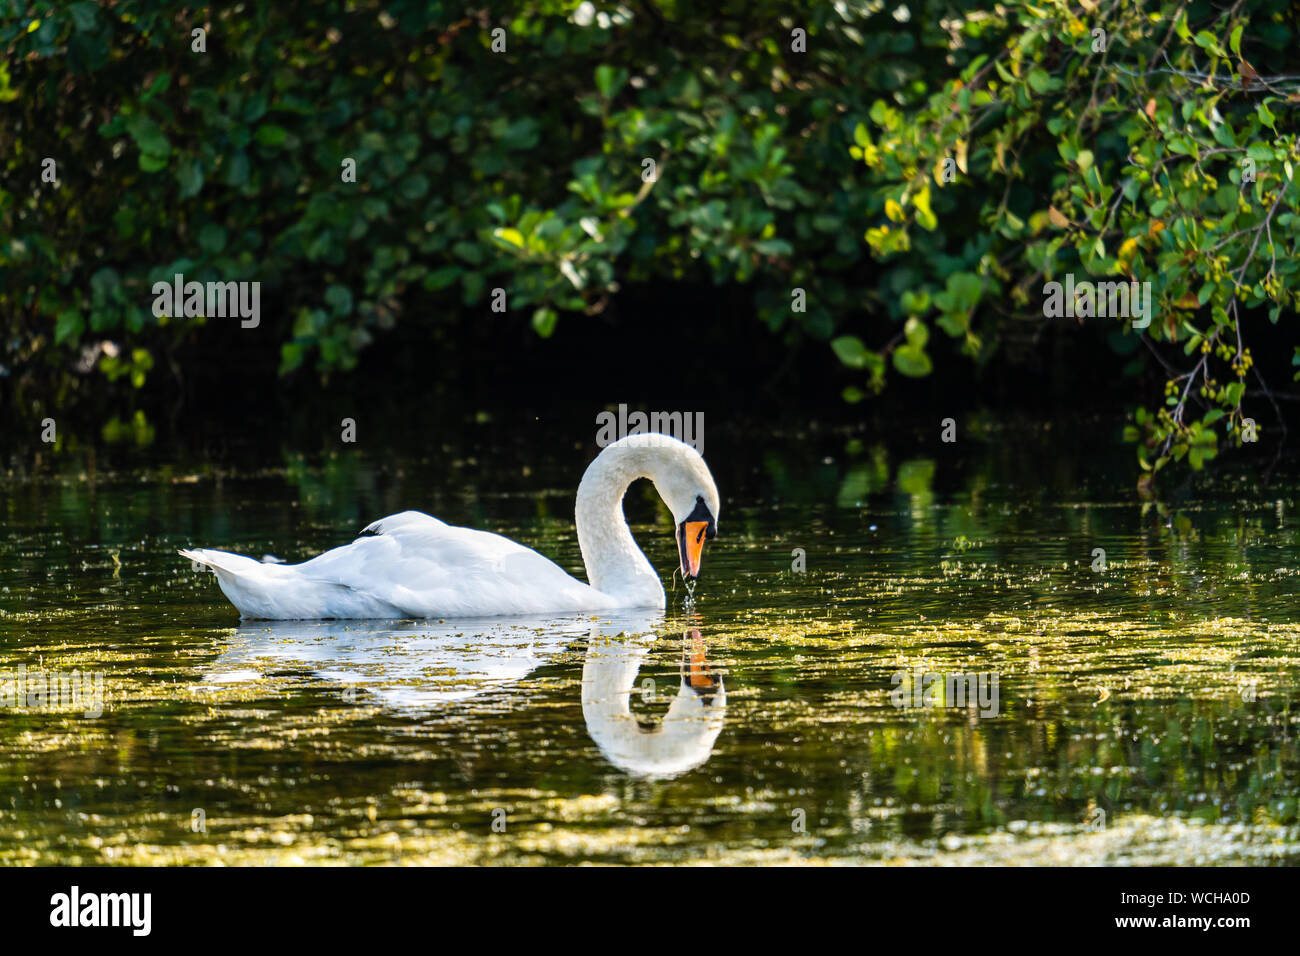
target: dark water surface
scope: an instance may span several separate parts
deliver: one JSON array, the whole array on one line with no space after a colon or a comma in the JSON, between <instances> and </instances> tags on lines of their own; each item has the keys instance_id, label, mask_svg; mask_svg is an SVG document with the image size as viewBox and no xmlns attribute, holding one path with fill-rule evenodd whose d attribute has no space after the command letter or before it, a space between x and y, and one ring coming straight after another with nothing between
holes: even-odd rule
<instances>
[{"instance_id":1,"label":"dark water surface","mask_svg":"<svg viewBox=\"0 0 1300 956\"><path fill-rule=\"evenodd\" d=\"M296 561L349 540L371 519L410 508L511 536L583 575L572 520L573 495L595 437L481 435L407 454L357 447L304 455L288 450L233 464L146 449L91 465L85 454L9 470L0 497L0 863L556 863L759 862L1280 864L1300 861L1300 751L1294 699L1300 667L1296 603L1300 534L1293 480L1225 472L1162 504L1136 495L1131 451L1096 429L1088 437L974 422L954 446L928 434L878 441L864 433L754 428L705 442L724 505L691 615L672 586L668 613L554 620L241 624L210 575L195 573L174 549L195 544ZM626 502L636 536L666 580L676 560L670 521L646 482ZM985 700L959 705L951 687L912 694L924 674L976 676ZM30 690L56 676L81 678L79 699L14 696L20 667Z\"/></svg>"}]
</instances>

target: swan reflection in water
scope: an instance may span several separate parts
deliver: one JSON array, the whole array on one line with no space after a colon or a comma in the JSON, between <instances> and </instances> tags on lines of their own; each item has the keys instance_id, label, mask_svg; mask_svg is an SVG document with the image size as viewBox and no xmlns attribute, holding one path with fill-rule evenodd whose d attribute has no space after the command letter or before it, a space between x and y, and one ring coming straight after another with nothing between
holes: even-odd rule
<instances>
[{"instance_id":1,"label":"swan reflection in water","mask_svg":"<svg viewBox=\"0 0 1300 956\"><path fill-rule=\"evenodd\" d=\"M642 642L589 642L583 670L582 705L588 733L609 762L632 775L650 777L672 776L701 765L709 759L725 718L726 693L722 675L709 667L700 629L692 628L684 634L679 688L662 720L654 723L633 715L630 702L638 674L650 648ZM655 694L653 681L644 683L640 691L645 702L652 705Z\"/></svg>"},{"instance_id":2,"label":"swan reflection in water","mask_svg":"<svg viewBox=\"0 0 1300 956\"><path fill-rule=\"evenodd\" d=\"M702 765L708 759L725 720L726 693L721 674L709 666L701 630L692 627L683 634L680 685L662 720L653 722L632 713L631 694L640 693L645 712L657 710L653 681L636 682L664 619L661 611L607 612L597 620L587 617L429 621L292 621L245 623L238 627L205 679L210 685L241 683L287 672L308 670L319 680L344 686L347 700L363 694L389 710L419 714L467 700L519 680L578 639L588 639L582 677L581 704L588 733L607 760L630 775L655 778L673 776Z\"/></svg>"}]
</instances>

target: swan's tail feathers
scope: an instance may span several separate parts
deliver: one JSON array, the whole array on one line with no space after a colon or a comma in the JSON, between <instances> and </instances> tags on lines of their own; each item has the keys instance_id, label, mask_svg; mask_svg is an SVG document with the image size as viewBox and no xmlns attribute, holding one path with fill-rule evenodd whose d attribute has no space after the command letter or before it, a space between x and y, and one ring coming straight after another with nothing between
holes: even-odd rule
<instances>
[{"instance_id":1,"label":"swan's tail feathers","mask_svg":"<svg viewBox=\"0 0 1300 956\"><path fill-rule=\"evenodd\" d=\"M178 553L190 560L196 571L203 567L210 568L222 582L232 583L238 580L241 575L247 575L253 569L263 567L260 563L250 558L226 552L204 549L179 549Z\"/></svg>"},{"instance_id":2,"label":"swan's tail feathers","mask_svg":"<svg viewBox=\"0 0 1300 956\"><path fill-rule=\"evenodd\" d=\"M196 570L207 567L215 573L221 590L245 619L396 618L414 616L371 594L356 590L344 583L307 577L299 565L265 562L227 552L204 549L180 549L179 554L191 561Z\"/></svg>"},{"instance_id":3,"label":"swan's tail feathers","mask_svg":"<svg viewBox=\"0 0 1300 956\"><path fill-rule=\"evenodd\" d=\"M244 618L311 617L311 613L297 613L296 602L284 598L293 596L293 589L285 587L282 566L262 563L251 558L226 552L206 549L180 549L179 553L190 560L195 570L210 568L215 574L221 590Z\"/></svg>"}]
</instances>

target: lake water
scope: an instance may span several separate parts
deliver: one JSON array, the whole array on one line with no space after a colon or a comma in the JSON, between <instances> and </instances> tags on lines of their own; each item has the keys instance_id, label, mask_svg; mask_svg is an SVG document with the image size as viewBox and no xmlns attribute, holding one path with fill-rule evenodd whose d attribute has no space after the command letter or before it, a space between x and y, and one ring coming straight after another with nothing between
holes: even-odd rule
<instances>
[{"instance_id":1,"label":"lake water","mask_svg":"<svg viewBox=\"0 0 1300 956\"><path fill-rule=\"evenodd\" d=\"M12 469L0 488L0 864L476 863L1295 864L1300 858L1300 753L1295 698L1300 656L1295 610L1300 534L1294 481L1244 466L1155 502L1136 495L1131 451L1094 426L1083 436L978 420L945 446L936 427L875 440L864 429L758 429L709 437L705 447L724 505L691 613L671 584L668 613L534 620L241 624L209 574L196 573L174 550L195 544L296 561L350 540L368 521L408 507L508 535L583 575L572 520L573 493L594 444L466 437L425 452L277 450L225 464L151 448L66 457ZM666 582L676 559L670 523L644 482L627 499L633 530ZM45 696L13 696L18 676Z\"/></svg>"}]
</instances>

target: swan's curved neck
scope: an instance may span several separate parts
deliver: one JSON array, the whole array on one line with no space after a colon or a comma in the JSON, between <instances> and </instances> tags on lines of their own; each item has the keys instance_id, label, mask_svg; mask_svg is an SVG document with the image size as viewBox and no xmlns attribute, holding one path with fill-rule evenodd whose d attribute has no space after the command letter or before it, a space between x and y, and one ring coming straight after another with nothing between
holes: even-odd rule
<instances>
[{"instance_id":1,"label":"swan's curved neck","mask_svg":"<svg viewBox=\"0 0 1300 956\"><path fill-rule=\"evenodd\" d=\"M616 445L605 448L586 470L577 492L575 515L577 533L589 583L599 591L619 599L623 606L665 608L665 597L663 586L655 570L634 540L623 513L622 504L627 488L638 478L655 479L659 463L653 448Z\"/></svg>"}]
</instances>

